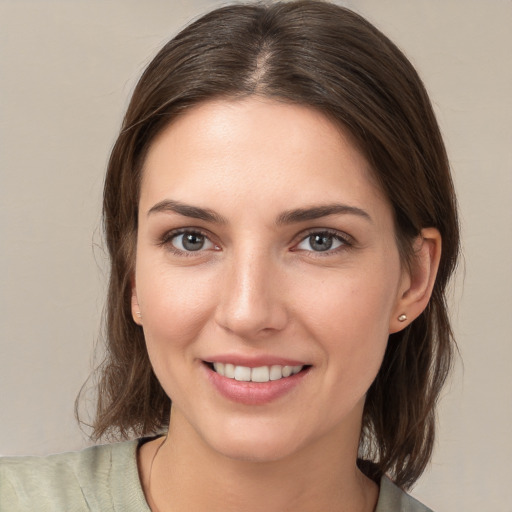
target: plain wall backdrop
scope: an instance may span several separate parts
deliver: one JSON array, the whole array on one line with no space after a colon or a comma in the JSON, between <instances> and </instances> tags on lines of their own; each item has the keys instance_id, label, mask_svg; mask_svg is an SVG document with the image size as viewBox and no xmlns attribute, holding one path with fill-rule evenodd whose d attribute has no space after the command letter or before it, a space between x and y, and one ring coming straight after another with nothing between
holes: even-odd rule
<instances>
[{"instance_id":1,"label":"plain wall backdrop","mask_svg":"<svg viewBox=\"0 0 512 512\"><path fill-rule=\"evenodd\" d=\"M73 401L93 366L93 348L98 338L106 278L100 219L102 183L107 160L132 88L145 65L163 44L189 20L221 2L201 0L105 0L0 0L0 309L2 318L0 340L0 454L41 454L78 449L88 444L73 417ZM453 319L462 359L445 391L440 410L438 444L432 464L412 493L438 512L461 510L468 512L512 512L511 460L512 390L511 378L512 346L512 2L508 0L356 0L343 2L369 19L405 51L424 79L445 137L460 203L464 258L451 297Z\"/></svg>"}]
</instances>

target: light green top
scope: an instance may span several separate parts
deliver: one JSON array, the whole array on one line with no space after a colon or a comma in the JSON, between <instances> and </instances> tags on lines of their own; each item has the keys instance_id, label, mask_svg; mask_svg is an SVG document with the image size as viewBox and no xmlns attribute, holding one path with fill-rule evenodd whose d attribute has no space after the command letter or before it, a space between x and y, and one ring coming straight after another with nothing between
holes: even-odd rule
<instances>
[{"instance_id":1,"label":"light green top","mask_svg":"<svg viewBox=\"0 0 512 512\"><path fill-rule=\"evenodd\" d=\"M79 452L73 452L43 457L14 457L0 459L0 512L83 512L87 511L104 512L114 511L121 512L150 512L139 479L136 456L138 441L127 442L91 447ZM388 478L381 479L378 503L375 512L433 512L399 489Z\"/></svg>"}]
</instances>

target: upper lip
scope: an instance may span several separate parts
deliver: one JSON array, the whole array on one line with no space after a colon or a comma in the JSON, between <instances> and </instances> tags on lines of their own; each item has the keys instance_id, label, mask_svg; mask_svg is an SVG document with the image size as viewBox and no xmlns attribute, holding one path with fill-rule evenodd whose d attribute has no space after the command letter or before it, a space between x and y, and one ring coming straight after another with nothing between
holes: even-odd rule
<instances>
[{"instance_id":1,"label":"upper lip","mask_svg":"<svg viewBox=\"0 0 512 512\"><path fill-rule=\"evenodd\" d=\"M225 363L252 368L277 365L286 366L304 366L309 363L289 358L269 355L251 356L236 354L220 354L203 359L209 363Z\"/></svg>"}]
</instances>

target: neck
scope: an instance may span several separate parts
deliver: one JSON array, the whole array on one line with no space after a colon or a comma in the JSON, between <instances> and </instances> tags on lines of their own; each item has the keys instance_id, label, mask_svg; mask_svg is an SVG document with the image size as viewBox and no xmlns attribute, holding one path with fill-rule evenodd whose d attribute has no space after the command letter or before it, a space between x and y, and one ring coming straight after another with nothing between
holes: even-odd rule
<instances>
[{"instance_id":1,"label":"neck","mask_svg":"<svg viewBox=\"0 0 512 512\"><path fill-rule=\"evenodd\" d=\"M194 429L188 428L177 411L173 411L168 437L143 445L144 451L140 457L141 476L149 505L154 512L202 510L227 512L243 510L247 512L259 511L274 512L289 510L304 512L322 511L353 512L369 512L374 510L378 493L378 487L358 471L356 464L358 439L345 439L338 443L336 451L325 438L281 460L258 462L230 458L213 450L199 437ZM339 442L340 436L333 433Z\"/></svg>"}]
</instances>

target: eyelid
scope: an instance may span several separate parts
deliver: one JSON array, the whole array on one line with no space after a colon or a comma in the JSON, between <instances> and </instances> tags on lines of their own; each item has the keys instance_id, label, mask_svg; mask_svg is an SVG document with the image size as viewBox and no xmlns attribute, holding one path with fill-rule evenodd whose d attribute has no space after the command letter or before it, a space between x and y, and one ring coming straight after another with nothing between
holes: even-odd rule
<instances>
[{"instance_id":1,"label":"eyelid","mask_svg":"<svg viewBox=\"0 0 512 512\"><path fill-rule=\"evenodd\" d=\"M291 251L301 251L311 253L317 256L328 255L352 247L356 241L352 236L345 232L330 228L311 228L301 232L296 236ZM167 231L155 242L159 246L169 246L169 250L175 254L187 256L198 256L212 249L193 251L183 251L179 249L172 244L172 240L176 237L183 234L197 234L205 237L210 243L214 245L214 250L220 250L219 244L214 241L212 235L208 231L198 227L182 227ZM325 251L318 251L297 249L298 245L309 237L316 234L319 235L328 235L341 241L342 245L334 249L329 249Z\"/></svg>"},{"instance_id":2,"label":"eyelid","mask_svg":"<svg viewBox=\"0 0 512 512\"><path fill-rule=\"evenodd\" d=\"M168 230L157 241L157 246L166 246L170 252L181 256L192 257L201 255L213 249L203 249L195 251L183 251L176 247L172 243L173 239L184 234L191 234L200 235L207 239L214 247L213 251L219 249L218 244L213 241L211 234L201 228L193 227L184 227Z\"/></svg>"},{"instance_id":3,"label":"eyelid","mask_svg":"<svg viewBox=\"0 0 512 512\"><path fill-rule=\"evenodd\" d=\"M296 238L297 240L292 247L292 251L302 251L314 254L316 256L328 255L352 247L355 243L355 239L350 235L345 232L329 228L312 228L300 233ZM315 251L311 250L297 249L297 246L312 235L325 235L330 236L342 242L342 245L334 249L330 249L323 251Z\"/></svg>"}]
</instances>

